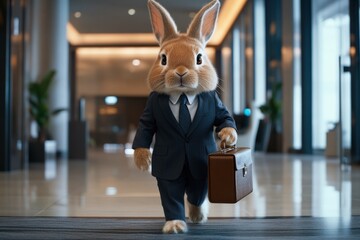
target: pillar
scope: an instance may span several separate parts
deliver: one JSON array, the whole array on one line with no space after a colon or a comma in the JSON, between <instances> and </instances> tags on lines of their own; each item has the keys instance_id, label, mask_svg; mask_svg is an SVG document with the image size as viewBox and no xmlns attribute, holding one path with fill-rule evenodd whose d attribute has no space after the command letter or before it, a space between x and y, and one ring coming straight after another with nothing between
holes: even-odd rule
<instances>
[{"instance_id":1,"label":"pillar","mask_svg":"<svg viewBox=\"0 0 360 240\"><path fill-rule=\"evenodd\" d=\"M31 79L35 80L45 75L48 71L52 69L56 70L56 74L50 90L49 98L51 111L58 108L69 108L69 45L67 39L67 24L69 16L69 4L68 0L32 0L32 12L31 49ZM67 153L68 125L68 111L51 117L49 129L51 135L57 143L57 153Z\"/></svg>"}]
</instances>

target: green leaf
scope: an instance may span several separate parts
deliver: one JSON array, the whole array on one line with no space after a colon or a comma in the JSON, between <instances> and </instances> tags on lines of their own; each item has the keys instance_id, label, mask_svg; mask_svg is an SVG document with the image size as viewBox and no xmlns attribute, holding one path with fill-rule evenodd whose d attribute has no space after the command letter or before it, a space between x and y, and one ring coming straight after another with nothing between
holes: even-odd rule
<instances>
[{"instance_id":1,"label":"green leaf","mask_svg":"<svg viewBox=\"0 0 360 240\"><path fill-rule=\"evenodd\" d=\"M35 82L31 82L28 86L29 94L29 109L31 117L35 120L39 128L43 130L47 128L52 113L50 113L48 105L48 95L49 89L56 73L55 70L50 70L44 77Z\"/></svg>"},{"instance_id":2,"label":"green leaf","mask_svg":"<svg viewBox=\"0 0 360 240\"><path fill-rule=\"evenodd\" d=\"M282 84L281 82L275 82L277 83L272 83L271 90L271 97L268 98L266 103L265 104L260 106L259 108L261 112L265 115L273 122L274 122L278 121L281 116L282 104L282 103L279 99L279 94L281 94Z\"/></svg>"},{"instance_id":3,"label":"green leaf","mask_svg":"<svg viewBox=\"0 0 360 240\"><path fill-rule=\"evenodd\" d=\"M60 108L53 110L51 115L56 115L64 111L67 111L69 109L65 108Z\"/></svg>"},{"instance_id":4,"label":"green leaf","mask_svg":"<svg viewBox=\"0 0 360 240\"><path fill-rule=\"evenodd\" d=\"M49 88L51 84L56 73L55 70L52 70L48 72L45 76L40 82L42 92L47 95Z\"/></svg>"},{"instance_id":5,"label":"green leaf","mask_svg":"<svg viewBox=\"0 0 360 240\"><path fill-rule=\"evenodd\" d=\"M266 115L269 113L269 109L270 109L268 105L263 105L259 107L261 112Z\"/></svg>"}]
</instances>

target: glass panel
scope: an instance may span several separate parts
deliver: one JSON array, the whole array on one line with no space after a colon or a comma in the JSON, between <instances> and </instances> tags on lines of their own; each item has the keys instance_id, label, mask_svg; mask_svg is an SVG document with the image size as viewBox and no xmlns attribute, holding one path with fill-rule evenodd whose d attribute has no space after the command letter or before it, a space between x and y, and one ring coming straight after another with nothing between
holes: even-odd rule
<instances>
[{"instance_id":1,"label":"glass panel","mask_svg":"<svg viewBox=\"0 0 360 240\"><path fill-rule=\"evenodd\" d=\"M229 110L233 111L233 82L232 84L233 78L233 65L232 58L233 60L232 52L233 54L232 47L232 34L230 34L225 40L221 50L222 60L221 67L221 71L222 75L219 79L221 88L220 87L220 92L222 95L222 99L225 105L226 106L227 106ZM225 93L230 93L228 94L223 94Z\"/></svg>"},{"instance_id":2,"label":"glass panel","mask_svg":"<svg viewBox=\"0 0 360 240\"><path fill-rule=\"evenodd\" d=\"M253 1L248 1L241 14L234 29L233 33L234 43L233 41L234 61L234 114L243 114L244 109L249 106L252 102L254 98L254 70L253 66L254 58L253 54L254 52L254 42L253 35L254 37L253 26L254 23L253 18Z\"/></svg>"},{"instance_id":3,"label":"glass panel","mask_svg":"<svg viewBox=\"0 0 360 240\"><path fill-rule=\"evenodd\" d=\"M350 64L350 56L339 56L339 79L340 109L339 108L340 114L339 120L340 124L339 126L340 134L340 159L341 163L350 163L350 159L351 151L350 153L351 143L351 81L350 72L344 71L344 67L349 66ZM349 30L349 28L346 29Z\"/></svg>"},{"instance_id":4,"label":"glass panel","mask_svg":"<svg viewBox=\"0 0 360 240\"><path fill-rule=\"evenodd\" d=\"M301 39L300 34L301 34L300 11L300 0L293 0L293 4L294 26L293 24L294 30L294 35L293 42L294 46L293 59L293 82L294 86L293 93L294 94L293 99L293 149L301 149L302 145L302 140L301 136L302 128L301 117L302 111L301 102L302 104L301 91L302 91L301 84Z\"/></svg>"},{"instance_id":5,"label":"glass panel","mask_svg":"<svg viewBox=\"0 0 360 240\"><path fill-rule=\"evenodd\" d=\"M239 30L239 26L235 26L233 33L233 92L233 113L236 114L240 114L241 108L240 106L241 98L243 95L240 90L241 90L240 77L240 45Z\"/></svg>"},{"instance_id":6,"label":"glass panel","mask_svg":"<svg viewBox=\"0 0 360 240\"><path fill-rule=\"evenodd\" d=\"M346 77L339 68L339 56L344 56L348 55L349 47L349 26L348 1L320 0L322 1L313 1L313 97L313 149L325 149L328 156L338 156L339 142L339 137L340 103L339 76L346 81ZM346 96L349 100L343 101L343 107L342 116L344 123L343 128L346 133L343 136L344 143L349 144L350 140L350 136L349 132L350 128L349 121L350 88L345 84L342 89L342 96Z\"/></svg>"},{"instance_id":7,"label":"glass panel","mask_svg":"<svg viewBox=\"0 0 360 240\"><path fill-rule=\"evenodd\" d=\"M265 5L264 0L255 0L254 3L254 50L255 48L254 55L254 69L257 69L254 71L255 87L254 85L255 91L255 98L254 109L264 104L266 100L265 96L266 90L265 82L266 76L266 72L265 39ZM257 109L259 113L261 112Z\"/></svg>"}]
</instances>

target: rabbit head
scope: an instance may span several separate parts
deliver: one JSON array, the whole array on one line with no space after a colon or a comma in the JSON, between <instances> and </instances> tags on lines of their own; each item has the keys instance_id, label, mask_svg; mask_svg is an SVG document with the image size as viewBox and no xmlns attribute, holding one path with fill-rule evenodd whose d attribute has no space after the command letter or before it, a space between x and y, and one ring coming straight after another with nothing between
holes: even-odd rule
<instances>
[{"instance_id":1,"label":"rabbit head","mask_svg":"<svg viewBox=\"0 0 360 240\"><path fill-rule=\"evenodd\" d=\"M215 69L211 63L205 51L206 44L213 34L218 15L220 4L218 0L214 0L203 7L194 17L188 29L186 34L178 33L176 25L167 10L155 1L149 0L148 5L153 31L160 45L160 50L157 58L149 73L148 79L148 83L151 89L158 92L168 94L178 92L183 92L193 94L215 90L218 83L218 78Z\"/></svg>"}]
</instances>

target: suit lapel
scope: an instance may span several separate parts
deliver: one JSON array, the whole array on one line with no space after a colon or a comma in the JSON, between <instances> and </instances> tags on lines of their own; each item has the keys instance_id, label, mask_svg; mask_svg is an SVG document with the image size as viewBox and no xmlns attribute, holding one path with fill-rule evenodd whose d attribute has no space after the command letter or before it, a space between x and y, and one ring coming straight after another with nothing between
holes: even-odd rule
<instances>
[{"instance_id":1,"label":"suit lapel","mask_svg":"<svg viewBox=\"0 0 360 240\"><path fill-rule=\"evenodd\" d=\"M159 95L159 104L162 111L164 117L172 126L175 129L182 135L186 135L185 134L183 130L176 119L175 118L170 108L169 103L169 96L164 94L160 94L162 95Z\"/></svg>"},{"instance_id":2,"label":"suit lapel","mask_svg":"<svg viewBox=\"0 0 360 240\"><path fill-rule=\"evenodd\" d=\"M187 135L190 137L191 135L198 126L201 121L202 117L206 114L207 111L208 110L203 108L207 105L204 104L204 98L203 94L200 94L197 96L198 100L198 107L195 115Z\"/></svg>"},{"instance_id":3,"label":"suit lapel","mask_svg":"<svg viewBox=\"0 0 360 240\"><path fill-rule=\"evenodd\" d=\"M159 97L159 104L162 111L164 117L174 129L179 132L182 136L186 136L191 137L191 136L194 132L201 122L203 116L209 111L208 107L210 107L206 103L206 95L202 94L197 95L198 101L198 107L195 115L187 134L185 133L178 122L175 118L170 108L169 103L169 96L164 94L160 94Z\"/></svg>"}]
</instances>

